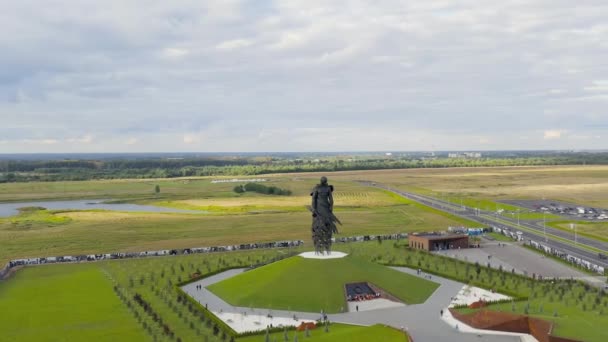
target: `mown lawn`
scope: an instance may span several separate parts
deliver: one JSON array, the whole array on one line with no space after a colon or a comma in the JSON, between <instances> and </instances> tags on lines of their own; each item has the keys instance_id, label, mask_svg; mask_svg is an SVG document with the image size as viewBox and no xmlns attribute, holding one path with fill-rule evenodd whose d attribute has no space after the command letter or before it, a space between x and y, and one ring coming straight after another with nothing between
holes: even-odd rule
<instances>
[{"instance_id":1,"label":"mown lawn","mask_svg":"<svg viewBox=\"0 0 608 342\"><path fill-rule=\"evenodd\" d=\"M323 326L310 331L310 337L306 337L305 332L287 331L288 341L294 341L295 335L297 335L299 341L314 342L367 342L371 341L392 342L408 342L407 335L393 328L387 327L380 325L375 325L368 327L347 325L343 324L330 324L328 333ZM266 341L266 334L257 335L240 338L236 341L241 342L262 342ZM283 332L270 333L270 341L284 341L285 333Z\"/></svg>"},{"instance_id":2,"label":"mown lawn","mask_svg":"<svg viewBox=\"0 0 608 342\"><path fill-rule=\"evenodd\" d=\"M413 268L421 268L425 271L461 281L465 283L518 297L526 298L527 300L488 306L488 310L508 311L523 314L527 310L530 315L555 322L553 333L558 336L569 337L583 341L598 342L608 341L608 330L596 328L608 326L608 296L599 289L587 285L579 281L564 280L539 282L520 275L514 275L508 270L503 271L470 264L455 259L411 250L404 248L405 242L395 244L385 242L380 244L370 242L356 245L355 249L352 244L339 246L335 248L383 263L407 266ZM467 308L463 312L471 312Z\"/></svg>"},{"instance_id":3,"label":"mown lawn","mask_svg":"<svg viewBox=\"0 0 608 342\"><path fill-rule=\"evenodd\" d=\"M331 313L341 312L346 306L344 287L346 283L369 282L409 304L422 303L435 291L439 284L354 257L327 260L307 259L295 256L237 276L212 285L209 289L232 305L247 307L254 307L311 312L325 311Z\"/></svg>"},{"instance_id":4,"label":"mown lawn","mask_svg":"<svg viewBox=\"0 0 608 342\"><path fill-rule=\"evenodd\" d=\"M8 281L0 282L0 311L2 315L0 322L0 341L127 341L148 341L147 336L113 292L111 280L107 279L96 264L77 264L75 265L56 265L26 268L18 272Z\"/></svg>"}]
</instances>

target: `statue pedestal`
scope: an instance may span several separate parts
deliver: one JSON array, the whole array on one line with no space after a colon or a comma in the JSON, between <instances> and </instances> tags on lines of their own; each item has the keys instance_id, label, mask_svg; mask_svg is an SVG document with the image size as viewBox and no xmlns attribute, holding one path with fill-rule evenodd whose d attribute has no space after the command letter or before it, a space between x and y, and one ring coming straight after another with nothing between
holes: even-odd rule
<instances>
[{"instance_id":1,"label":"statue pedestal","mask_svg":"<svg viewBox=\"0 0 608 342\"><path fill-rule=\"evenodd\" d=\"M342 252L334 251L330 253L332 254L319 254L313 251L314 252L306 252L299 254L299 256L304 258L311 259L334 259L346 257L348 254Z\"/></svg>"}]
</instances>

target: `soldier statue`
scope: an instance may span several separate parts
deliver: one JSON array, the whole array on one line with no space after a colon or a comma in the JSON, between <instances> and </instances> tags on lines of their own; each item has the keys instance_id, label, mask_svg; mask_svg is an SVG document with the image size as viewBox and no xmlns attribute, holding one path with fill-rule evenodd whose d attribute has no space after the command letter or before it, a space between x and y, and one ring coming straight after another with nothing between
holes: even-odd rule
<instances>
[{"instance_id":1,"label":"soldier statue","mask_svg":"<svg viewBox=\"0 0 608 342\"><path fill-rule=\"evenodd\" d=\"M315 248L315 252L318 254L331 253L332 236L334 233L338 233L336 223L342 224L337 217L333 214L333 198L332 193L334 189L333 186L328 184L326 177L321 177L320 183L314 187L311 193L312 199L312 206L309 208L312 213L313 220L312 225L312 237Z\"/></svg>"}]
</instances>

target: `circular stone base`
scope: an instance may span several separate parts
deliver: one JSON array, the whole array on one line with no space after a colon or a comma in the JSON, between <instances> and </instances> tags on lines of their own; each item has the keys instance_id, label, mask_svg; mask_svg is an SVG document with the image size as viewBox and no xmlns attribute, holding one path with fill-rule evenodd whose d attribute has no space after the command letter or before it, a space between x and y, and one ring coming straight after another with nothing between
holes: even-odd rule
<instances>
[{"instance_id":1,"label":"circular stone base","mask_svg":"<svg viewBox=\"0 0 608 342\"><path fill-rule=\"evenodd\" d=\"M300 256L300 257L312 259L331 259L342 258L348 255L348 254L341 252L330 252L332 253L328 255L326 254L318 254L315 252L305 252L298 255Z\"/></svg>"}]
</instances>

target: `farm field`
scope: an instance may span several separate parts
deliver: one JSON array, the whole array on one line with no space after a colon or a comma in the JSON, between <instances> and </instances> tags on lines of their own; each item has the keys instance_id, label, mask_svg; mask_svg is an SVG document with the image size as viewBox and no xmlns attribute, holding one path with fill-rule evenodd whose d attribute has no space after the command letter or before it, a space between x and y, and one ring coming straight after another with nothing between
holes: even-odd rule
<instances>
[{"instance_id":1,"label":"farm field","mask_svg":"<svg viewBox=\"0 0 608 342\"><path fill-rule=\"evenodd\" d=\"M599 207L608 208L608 199L605 195L608 189L608 166L545 166L543 167L510 167L488 168L460 168L364 171L360 174L343 175L347 179L368 179L388 184L406 190L436 196L442 195L453 198L456 203L462 198L466 199L495 201L502 199L533 199L544 198Z\"/></svg>"},{"instance_id":2,"label":"farm field","mask_svg":"<svg viewBox=\"0 0 608 342\"><path fill-rule=\"evenodd\" d=\"M26 268L17 272L9 281L0 282L0 307L3 313L0 322L0 341L117 341L121 340L136 341L148 341L147 337L138 326L136 321L118 299L112 291L112 284L96 264L84 264L82 265L56 265Z\"/></svg>"},{"instance_id":3,"label":"farm field","mask_svg":"<svg viewBox=\"0 0 608 342\"><path fill-rule=\"evenodd\" d=\"M320 342L365 342L372 341L395 342L408 342L407 336L401 332L393 328L376 325L368 327L356 326L335 323L330 325L329 332L325 332L323 326L310 331L310 337L306 337L305 332L288 331L287 335L290 341L294 341L296 333L299 341ZM256 335L252 336L239 338L237 342L264 342L266 339L265 335ZM270 333L270 340L284 341L284 332Z\"/></svg>"},{"instance_id":4,"label":"farm field","mask_svg":"<svg viewBox=\"0 0 608 342\"><path fill-rule=\"evenodd\" d=\"M337 259L324 260L308 259L296 256L237 276L209 286L208 289L232 305L239 306L310 312L318 312L322 310L328 313L342 312L347 305L344 293L344 285L348 283L369 282L403 301L407 304L416 304L424 302L439 285L433 282L393 270L368 261L351 256Z\"/></svg>"},{"instance_id":5,"label":"farm field","mask_svg":"<svg viewBox=\"0 0 608 342\"><path fill-rule=\"evenodd\" d=\"M273 181L273 185L293 191L295 195L306 196L321 175L327 175L338 191L347 191L356 185L352 182L358 180L371 180L392 185L405 190L453 198L457 203L460 199L487 200L491 202L502 199L530 199L545 198L600 207L608 208L608 199L604 195L608 187L608 166L536 166L532 167L486 167L355 171L261 175L254 177L238 177L239 179L254 178L265 178ZM237 197L232 189L237 183L225 183L211 184L212 179L229 179L235 177L200 177L198 178L122 180L110 180L71 182L50 182L8 183L0 184L0 201L21 201L39 199L101 198L155 200L168 198L185 199L220 197ZM158 196L154 195L154 187L158 184L161 190Z\"/></svg>"}]
</instances>

